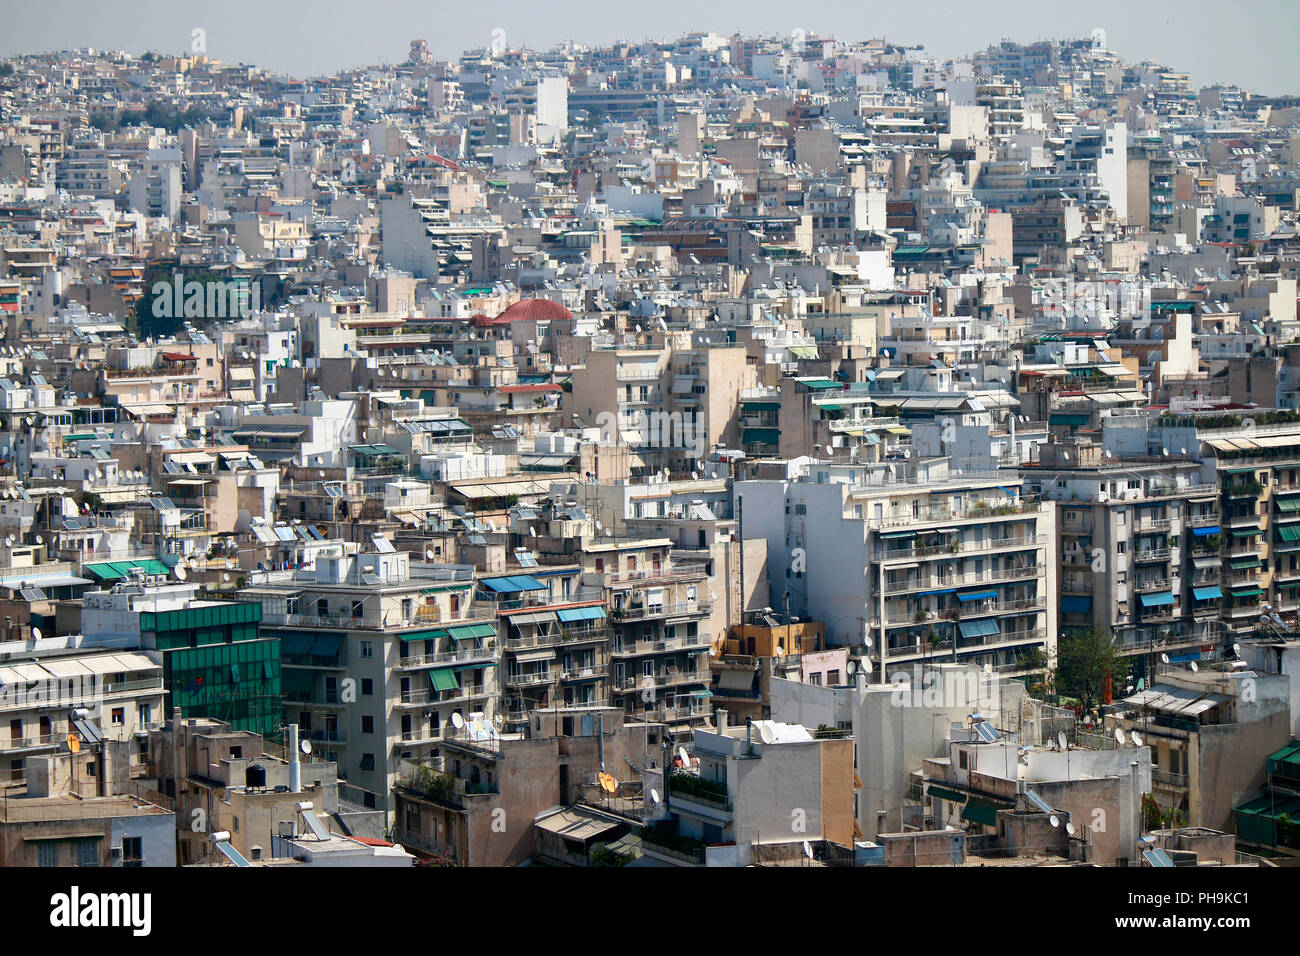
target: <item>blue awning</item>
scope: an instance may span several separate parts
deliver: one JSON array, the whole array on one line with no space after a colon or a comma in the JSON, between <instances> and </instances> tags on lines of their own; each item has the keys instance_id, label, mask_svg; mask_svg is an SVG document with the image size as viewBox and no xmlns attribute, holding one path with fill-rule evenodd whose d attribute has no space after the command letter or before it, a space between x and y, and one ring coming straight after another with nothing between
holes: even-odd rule
<instances>
[{"instance_id":1,"label":"blue awning","mask_svg":"<svg viewBox=\"0 0 1300 956\"><path fill-rule=\"evenodd\" d=\"M595 606L578 608L562 609L557 612L558 620L566 623L580 621L605 619L606 615L602 607Z\"/></svg>"},{"instance_id":2,"label":"blue awning","mask_svg":"<svg viewBox=\"0 0 1300 956\"><path fill-rule=\"evenodd\" d=\"M542 590L549 589L546 585L527 575L496 578L482 579L481 583L492 590L500 593Z\"/></svg>"},{"instance_id":3,"label":"blue awning","mask_svg":"<svg viewBox=\"0 0 1300 956\"><path fill-rule=\"evenodd\" d=\"M1193 528L1193 535L1197 537L1202 537L1221 534L1220 526L1209 526Z\"/></svg>"},{"instance_id":4,"label":"blue awning","mask_svg":"<svg viewBox=\"0 0 1300 956\"><path fill-rule=\"evenodd\" d=\"M952 594L956 592L956 588L947 588L945 589L939 589L923 591L918 593L917 597L937 595Z\"/></svg>"},{"instance_id":5,"label":"blue awning","mask_svg":"<svg viewBox=\"0 0 1300 956\"><path fill-rule=\"evenodd\" d=\"M958 600L963 602L993 598L998 597L998 592L994 590L981 591L958 594Z\"/></svg>"},{"instance_id":6,"label":"blue awning","mask_svg":"<svg viewBox=\"0 0 1300 956\"><path fill-rule=\"evenodd\" d=\"M999 490L1011 496L1015 497L1017 494L1015 490L1002 486L998 486Z\"/></svg>"},{"instance_id":7,"label":"blue awning","mask_svg":"<svg viewBox=\"0 0 1300 956\"><path fill-rule=\"evenodd\" d=\"M1090 613L1092 600L1091 596L1064 596L1061 601L1061 612L1069 614L1085 614Z\"/></svg>"},{"instance_id":8,"label":"blue awning","mask_svg":"<svg viewBox=\"0 0 1300 956\"><path fill-rule=\"evenodd\" d=\"M1141 595L1141 602L1144 607L1152 607L1173 605L1175 601L1174 595L1170 592L1165 593L1151 594Z\"/></svg>"},{"instance_id":9,"label":"blue awning","mask_svg":"<svg viewBox=\"0 0 1300 956\"><path fill-rule=\"evenodd\" d=\"M1221 589L1216 585L1211 587L1193 588L1193 595L1196 600L1206 600L1222 598L1222 594Z\"/></svg>"},{"instance_id":10,"label":"blue awning","mask_svg":"<svg viewBox=\"0 0 1300 956\"><path fill-rule=\"evenodd\" d=\"M971 638L995 635L999 633L999 628L996 619L987 618L971 621L961 621L957 623L962 637Z\"/></svg>"}]
</instances>

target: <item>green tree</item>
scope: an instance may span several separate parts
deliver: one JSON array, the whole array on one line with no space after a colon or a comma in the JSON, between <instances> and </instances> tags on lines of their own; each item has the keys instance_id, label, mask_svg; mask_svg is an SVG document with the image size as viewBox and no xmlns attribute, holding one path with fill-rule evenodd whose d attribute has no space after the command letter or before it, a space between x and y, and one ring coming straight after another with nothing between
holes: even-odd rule
<instances>
[{"instance_id":1,"label":"green tree","mask_svg":"<svg viewBox=\"0 0 1300 956\"><path fill-rule=\"evenodd\" d=\"M1119 654L1110 633L1090 629L1085 631L1066 631L1061 634L1058 643L1055 682L1058 694L1077 698L1089 710L1101 703L1116 680L1123 680L1127 673L1128 663Z\"/></svg>"}]
</instances>

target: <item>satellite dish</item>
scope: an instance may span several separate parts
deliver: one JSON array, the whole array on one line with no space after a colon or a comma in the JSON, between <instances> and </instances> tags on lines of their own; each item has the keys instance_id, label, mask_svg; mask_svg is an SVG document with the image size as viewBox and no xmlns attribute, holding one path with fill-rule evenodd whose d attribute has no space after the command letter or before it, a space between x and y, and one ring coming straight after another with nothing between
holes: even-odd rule
<instances>
[{"instance_id":1,"label":"satellite dish","mask_svg":"<svg viewBox=\"0 0 1300 956\"><path fill-rule=\"evenodd\" d=\"M1170 659L1168 653L1161 653L1160 658L1161 662L1165 664L1170 664Z\"/></svg>"},{"instance_id":2,"label":"satellite dish","mask_svg":"<svg viewBox=\"0 0 1300 956\"><path fill-rule=\"evenodd\" d=\"M35 539L35 543L39 546L44 544L44 538L40 535L36 535Z\"/></svg>"},{"instance_id":3,"label":"satellite dish","mask_svg":"<svg viewBox=\"0 0 1300 956\"><path fill-rule=\"evenodd\" d=\"M595 523L595 527L598 532L604 529L601 522L598 519Z\"/></svg>"},{"instance_id":4,"label":"satellite dish","mask_svg":"<svg viewBox=\"0 0 1300 956\"><path fill-rule=\"evenodd\" d=\"M601 789L610 794L614 794L618 788L618 784L615 778L610 774L603 772L599 772L597 776Z\"/></svg>"},{"instance_id":5,"label":"satellite dish","mask_svg":"<svg viewBox=\"0 0 1300 956\"><path fill-rule=\"evenodd\" d=\"M425 555L427 560L433 560L435 556L434 550L430 549L426 549Z\"/></svg>"},{"instance_id":6,"label":"satellite dish","mask_svg":"<svg viewBox=\"0 0 1300 956\"><path fill-rule=\"evenodd\" d=\"M1232 647L1232 651L1235 657L1240 657L1240 643L1234 643ZM38 542L39 544L39 537Z\"/></svg>"},{"instance_id":7,"label":"satellite dish","mask_svg":"<svg viewBox=\"0 0 1300 956\"><path fill-rule=\"evenodd\" d=\"M1117 727L1114 732L1114 736L1117 743L1122 746L1126 743L1126 735L1122 728Z\"/></svg>"},{"instance_id":8,"label":"satellite dish","mask_svg":"<svg viewBox=\"0 0 1300 956\"><path fill-rule=\"evenodd\" d=\"M1199 671L1199 666L1195 661L1193 661L1188 664L1190 669L1194 673Z\"/></svg>"},{"instance_id":9,"label":"satellite dish","mask_svg":"<svg viewBox=\"0 0 1300 956\"><path fill-rule=\"evenodd\" d=\"M462 715L458 713L453 713L451 720L456 729L463 729L465 725L465 721Z\"/></svg>"},{"instance_id":10,"label":"satellite dish","mask_svg":"<svg viewBox=\"0 0 1300 956\"><path fill-rule=\"evenodd\" d=\"M1056 814L1052 814L1049 818L1049 822L1053 828L1058 828L1060 825L1060 818Z\"/></svg>"},{"instance_id":11,"label":"satellite dish","mask_svg":"<svg viewBox=\"0 0 1300 956\"><path fill-rule=\"evenodd\" d=\"M229 582L231 578L229 573L223 572L222 575L222 582Z\"/></svg>"},{"instance_id":12,"label":"satellite dish","mask_svg":"<svg viewBox=\"0 0 1300 956\"><path fill-rule=\"evenodd\" d=\"M661 801L661 797L657 789L651 788L650 793L651 800L654 805L658 805Z\"/></svg>"},{"instance_id":13,"label":"satellite dish","mask_svg":"<svg viewBox=\"0 0 1300 956\"><path fill-rule=\"evenodd\" d=\"M993 665L990 663L985 663L983 670L985 674L993 674Z\"/></svg>"},{"instance_id":14,"label":"satellite dish","mask_svg":"<svg viewBox=\"0 0 1300 956\"><path fill-rule=\"evenodd\" d=\"M1062 751L1068 750L1068 741L1063 731L1058 733L1057 743Z\"/></svg>"},{"instance_id":15,"label":"satellite dish","mask_svg":"<svg viewBox=\"0 0 1300 956\"><path fill-rule=\"evenodd\" d=\"M1068 836L1074 836L1076 831L1073 824L1067 822L1065 828Z\"/></svg>"},{"instance_id":16,"label":"satellite dish","mask_svg":"<svg viewBox=\"0 0 1300 956\"><path fill-rule=\"evenodd\" d=\"M80 751L80 740L75 733L69 733L66 738L67 745L71 753L75 754Z\"/></svg>"},{"instance_id":17,"label":"satellite dish","mask_svg":"<svg viewBox=\"0 0 1300 956\"><path fill-rule=\"evenodd\" d=\"M319 470L318 473L318 477L322 479L326 478L326 472L323 470Z\"/></svg>"},{"instance_id":18,"label":"satellite dish","mask_svg":"<svg viewBox=\"0 0 1300 956\"><path fill-rule=\"evenodd\" d=\"M870 650L873 646L873 639L869 636L865 636L863 642L864 647Z\"/></svg>"},{"instance_id":19,"label":"satellite dish","mask_svg":"<svg viewBox=\"0 0 1300 956\"><path fill-rule=\"evenodd\" d=\"M187 578L187 573L184 567L179 564L172 569L172 573L177 580L183 581Z\"/></svg>"},{"instance_id":20,"label":"satellite dish","mask_svg":"<svg viewBox=\"0 0 1300 956\"><path fill-rule=\"evenodd\" d=\"M861 670L869 674L872 672L873 668L872 662L868 659L864 658L860 665Z\"/></svg>"},{"instance_id":21,"label":"satellite dish","mask_svg":"<svg viewBox=\"0 0 1300 956\"><path fill-rule=\"evenodd\" d=\"M1139 747L1143 746L1141 735L1136 731L1131 732L1131 738L1134 746Z\"/></svg>"},{"instance_id":22,"label":"satellite dish","mask_svg":"<svg viewBox=\"0 0 1300 956\"><path fill-rule=\"evenodd\" d=\"M31 632L33 640L39 641L42 637L42 633L40 627L32 627Z\"/></svg>"},{"instance_id":23,"label":"satellite dish","mask_svg":"<svg viewBox=\"0 0 1300 956\"><path fill-rule=\"evenodd\" d=\"M4 540L5 546L12 547L15 541L14 535L8 535Z\"/></svg>"},{"instance_id":24,"label":"satellite dish","mask_svg":"<svg viewBox=\"0 0 1300 956\"><path fill-rule=\"evenodd\" d=\"M808 859L813 859L813 853L811 845L808 841L803 841L803 848L805 855Z\"/></svg>"},{"instance_id":25,"label":"satellite dish","mask_svg":"<svg viewBox=\"0 0 1300 956\"><path fill-rule=\"evenodd\" d=\"M689 766L690 762L689 756L683 747L679 747L678 755L683 764Z\"/></svg>"},{"instance_id":26,"label":"satellite dish","mask_svg":"<svg viewBox=\"0 0 1300 956\"><path fill-rule=\"evenodd\" d=\"M530 537L536 538L536 533L535 528L531 527L529 529Z\"/></svg>"},{"instance_id":27,"label":"satellite dish","mask_svg":"<svg viewBox=\"0 0 1300 956\"><path fill-rule=\"evenodd\" d=\"M300 749L303 755L310 755L312 752L312 745L309 739L304 738L300 742Z\"/></svg>"},{"instance_id":28,"label":"satellite dish","mask_svg":"<svg viewBox=\"0 0 1300 956\"><path fill-rule=\"evenodd\" d=\"M232 570L235 566L233 559L227 558L225 561L224 565L227 570Z\"/></svg>"}]
</instances>

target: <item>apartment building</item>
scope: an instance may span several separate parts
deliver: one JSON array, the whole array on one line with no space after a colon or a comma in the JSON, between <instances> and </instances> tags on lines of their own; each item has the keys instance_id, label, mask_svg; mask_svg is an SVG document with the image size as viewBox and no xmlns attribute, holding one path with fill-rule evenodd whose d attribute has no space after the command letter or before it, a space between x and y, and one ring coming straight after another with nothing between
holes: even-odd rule
<instances>
[{"instance_id":1,"label":"apartment building","mask_svg":"<svg viewBox=\"0 0 1300 956\"><path fill-rule=\"evenodd\" d=\"M1134 657L1135 675L1150 674L1157 653L1191 659L1199 656L1201 646L1221 643L1222 571L1216 551L1223 536L1216 487L1203 479L1200 462L1185 453L1145 455L1124 447L1117 454L1086 438L1073 438L1039 445L1039 461L1021 465L1019 471L1030 493L1057 504L1057 549L1051 560L1058 564L1059 622L1061 629L1110 633L1121 654Z\"/></svg>"},{"instance_id":2,"label":"apartment building","mask_svg":"<svg viewBox=\"0 0 1300 956\"><path fill-rule=\"evenodd\" d=\"M947 661L988 665L1003 674L1037 671L1054 654L1057 625L1053 506L1028 495L1021 479L1000 474L966 475L950 468L946 458L917 462L909 471L903 463L875 467L819 466L798 481L738 481L734 489L756 534L766 538L774 607L781 589L789 588L793 614L825 620L828 646L848 646L871 659L880 680L887 670L915 663Z\"/></svg>"},{"instance_id":3,"label":"apartment building","mask_svg":"<svg viewBox=\"0 0 1300 956\"><path fill-rule=\"evenodd\" d=\"M364 805L384 809L400 759L423 759L435 751L458 715L463 721L476 712L492 717L497 713L499 647L496 614L476 601L472 567L424 565L378 536L378 551L318 557L315 569L257 574L245 594L262 605L267 633L279 639L284 668L284 721L299 724L301 734L338 766L340 776L365 792Z\"/></svg>"}]
</instances>

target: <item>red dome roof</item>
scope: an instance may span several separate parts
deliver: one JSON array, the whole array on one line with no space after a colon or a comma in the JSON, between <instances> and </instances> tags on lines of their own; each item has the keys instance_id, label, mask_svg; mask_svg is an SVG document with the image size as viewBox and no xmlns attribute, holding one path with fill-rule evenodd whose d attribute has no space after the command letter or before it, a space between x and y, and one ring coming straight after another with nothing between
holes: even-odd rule
<instances>
[{"instance_id":1,"label":"red dome roof","mask_svg":"<svg viewBox=\"0 0 1300 956\"><path fill-rule=\"evenodd\" d=\"M572 313L562 305L550 299L531 298L522 300L510 306L496 317L496 321L542 321L573 318Z\"/></svg>"}]
</instances>

